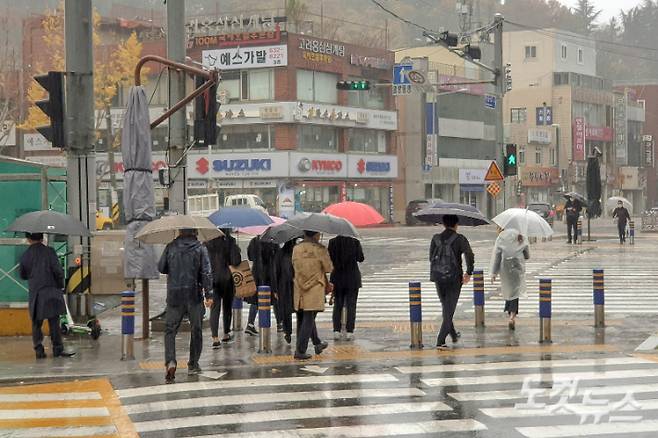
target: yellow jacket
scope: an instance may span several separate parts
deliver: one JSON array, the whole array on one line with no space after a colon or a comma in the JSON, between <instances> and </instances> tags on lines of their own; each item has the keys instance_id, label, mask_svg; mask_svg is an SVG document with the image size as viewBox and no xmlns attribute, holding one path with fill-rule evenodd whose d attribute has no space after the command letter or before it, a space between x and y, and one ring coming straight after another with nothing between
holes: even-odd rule
<instances>
[{"instance_id":1,"label":"yellow jacket","mask_svg":"<svg viewBox=\"0 0 658 438\"><path fill-rule=\"evenodd\" d=\"M327 282L326 274L333 270L333 266L327 249L322 245L309 240L305 240L293 248L292 261L294 269L294 306L295 310L313 311L324 311L325 303L325 293Z\"/></svg>"}]
</instances>

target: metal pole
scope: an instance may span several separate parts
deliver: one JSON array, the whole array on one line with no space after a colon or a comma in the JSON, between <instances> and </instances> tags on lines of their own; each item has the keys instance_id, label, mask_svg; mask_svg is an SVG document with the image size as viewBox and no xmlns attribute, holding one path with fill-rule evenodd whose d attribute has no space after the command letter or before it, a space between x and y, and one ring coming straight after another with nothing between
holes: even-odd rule
<instances>
[{"instance_id":1,"label":"metal pole","mask_svg":"<svg viewBox=\"0 0 658 438\"><path fill-rule=\"evenodd\" d=\"M496 121L495 125L496 131L496 155L498 164L502 166L504 164L501 159L504 155L504 128L503 97L505 93L505 78L503 60L503 28L504 18L502 14L498 13L494 17L494 58L495 80L495 93L497 101L496 110ZM503 182L503 208L506 208L507 188L505 182ZM497 208L494 210L497 212Z\"/></svg>"},{"instance_id":2,"label":"metal pole","mask_svg":"<svg viewBox=\"0 0 658 438\"><path fill-rule=\"evenodd\" d=\"M630 222L629 220L629 240L631 245L634 245L635 233L635 223L632 219Z\"/></svg>"},{"instance_id":3,"label":"metal pole","mask_svg":"<svg viewBox=\"0 0 658 438\"><path fill-rule=\"evenodd\" d=\"M129 290L122 292L121 306L122 324L122 355L121 360L134 360L134 334L135 312L135 290Z\"/></svg>"},{"instance_id":4,"label":"metal pole","mask_svg":"<svg viewBox=\"0 0 658 438\"><path fill-rule=\"evenodd\" d=\"M409 294L410 316L411 349L423 349L422 336L422 314L421 291L421 282L409 282Z\"/></svg>"},{"instance_id":5,"label":"metal pole","mask_svg":"<svg viewBox=\"0 0 658 438\"><path fill-rule=\"evenodd\" d=\"M186 139L186 115L183 107L169 118L169 165L178 164L175 168L170 166L168 195L169 201L169 210L173 212L186 213L186 160L184 154ZM175 62L185 63L185 9L184 0L168 0L167 5L167 58ZM184 72L169 69L169 107L182 100L185 96L185 76Z\"/></svg>"},{"instance_id":6,"label":"metal pole","mask_svg":"<svg viewBox=\"0 0 658 438\"><path fill-rule=\"evenodd\" d=\"M485 316L484 311L485 297L485 293L484 274L482 270L478 270L473 272L473 300L475 311L475 327L485 327Z\"/></svg>"},{"instance_id":7,"label":"metal pole","mask_svg":"<svg viewBox=\"0 0 658 438\"><path fill-rule=\"evenodd\" d=\"M149 298L149 279L142 279L142 321L143 335L143 339L148 339L150 336Z\"/></svg>"},{"instance_id":8,"label":"metal pole","mask_svg":"<svg viewBox=\"0 0 658 438\"><path fill-rule=\"evenodd\" d=\"M604 269L593 269L593 300L595 311L595 328L601 328L605 326L604 295Z\"/></svg>"},{"instance_id":9,"label":"metal pole","mask_svg":"<svg viewBox=\"0 0 658 438\"><path fill-rule=\"evenodd\" d=\"M239 298L234 298L232 303L233 323L233 328L234 334L242 330L242 320L243 300Z\"/></svg>"},{"instance_id":10,"label":"metal pole","mask_svg":"<svg viewBox=\"0 0 658 438\"><path fill-rule=\"evenodd\" d=\"M258 302L259 324L259 348L258 353L263 354L272 352L271 347L271 290L269 286L258 286Z\"/></svg>"},{"instance_id":11,"label":"metal pole","mask_svg":"<svg viewBox=\"0 0 658 438\"><path fill-rule=\"evenodd\" d=\"M540 337L539 342L544 343L552 343L551 334L552 299L552 279L539 279L539 302L540 324Z\"/></svg>"}]
</instances>

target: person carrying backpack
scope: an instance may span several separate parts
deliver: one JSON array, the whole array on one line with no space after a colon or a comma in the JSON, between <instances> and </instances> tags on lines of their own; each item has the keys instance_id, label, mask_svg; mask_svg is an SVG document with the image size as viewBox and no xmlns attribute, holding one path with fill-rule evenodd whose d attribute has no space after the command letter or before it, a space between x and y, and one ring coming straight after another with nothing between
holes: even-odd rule
<instances>
[{"instance_id":1,"label":"person carrying backpack","mask_svg":"<svg viewBox=\"0 0 658 438\"><path fill-rule=\"evenodd\" d=\"M438 295L442 305L442 324L437 337L437 348L441 350L447 349L446 338L449 333L454 343L461 335L455 329L453 321L462 286L469 283L474 267L474 255L467 238L457 232L459 218L454 215L444 215L442 221L445 229L442 233L434 235L431 242L429 255L430 261L430 280L435 283ZM463 272L462 261L463 255L466 262L466 273Z\"/></svg>"}]
</instances>

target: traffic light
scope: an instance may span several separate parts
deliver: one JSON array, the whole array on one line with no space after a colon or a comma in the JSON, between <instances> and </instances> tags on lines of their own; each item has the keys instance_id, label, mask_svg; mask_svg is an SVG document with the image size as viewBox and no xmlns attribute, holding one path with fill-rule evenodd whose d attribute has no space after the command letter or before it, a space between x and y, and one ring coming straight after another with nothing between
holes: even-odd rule
<instances>
[{"instance_id":1,"label":"traffic light","mask_svg":"<svg viewBox=\"0 0 658 438\"><path fill-rule=\"evenodd\" d=\"M472 46L469 44L463 48L464 55L471 59L476 60L480 60L481 58L481 51L480 47L476 46Z\"/></svg>"},{"instance_id":2,"label":"traffic light","mask_svg":"<svg viewBox=\"0 0 658 438\"><path fill-rule=\"evenodd\" d=\"M440 39L443 43L449 47L454 47L458 46L459 40L459 36L456 34L450 33L447 31L440 33Z\"/></svg>"},{"instance_id":3,"label":"traffic light","mask_svg":"<svg viewBox=\"0 0 658 438\"><path fill-rule=\"evenodd\" d=\"M370 82L366 80L362 80L358 81L338 81L335 87L339 90L354 91L363 91L370 90L371 86Z\"/></svg>"},{"instance_id":4,"label":"traffic light","mask_svg":"<svg viewBox=\"0 0 658 438\"><path fill-rule=\"evenodd\" d=\"M52 146L58 148L65 148L65 137L64 84L64 73L51 71L44 75L35 76L34 78L48 93L48 98L43 100L36 101L35 104L50 118L50 125L37 127L36 130L51 142Z\"/></svg>"},{"instance_id":5,"label":"traffic light","mask_svg":"<svg viewBox=\"0 0 658 438\"><path fill-rule=\"evenodd\" d=\"M194 126L194 139L199 146L215 145L218 132L217 121L217 115L220 105L217 101L217 83L216 83L195 99ZM203 85L207 80L206 78L197 76L195 80L195 84L197 88Z\"/></svg>"},{"instance_id":6,"label":"traffic light","mask_svg":"<svg viewBox=\"0 0 658 438\"><path fill-rule=\"evenodd\" d=\"M512 89L512 71L511 67L512 67L510 63L507 63L505 67L505 73L504 88L506 92L510 92Z\"/></svg>"},{"instance_id":7,"label":"traffic light","mask_svg":"<svg viewBox=\"0 0 658 438\"><path fill-rule=\"evenodd\" d=\"M517 144L506 144L506 149L504 167L504 176L512 176L517 175L518 164L517 149Z\"/></svg>"}]
</instances>

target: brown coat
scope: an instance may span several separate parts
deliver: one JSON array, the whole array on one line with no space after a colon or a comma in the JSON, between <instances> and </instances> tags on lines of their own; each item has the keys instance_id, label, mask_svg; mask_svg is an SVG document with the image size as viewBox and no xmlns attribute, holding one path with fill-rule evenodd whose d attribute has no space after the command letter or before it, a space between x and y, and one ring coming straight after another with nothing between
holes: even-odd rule
<instances>
[{"instance_id":1,"label":"brown coat","mask_svg":"<svg viewBox=\"0 0 658 438\"><path fill-rule=\"evenodd\" d=\"M324 311L325 303L325 293L327 282L326 274L330 273L333 269L332 263L327 249L323 245L307 240L305 240L293 249L292 261L294 269L294 306L295 310L315 311Z\"/></svg>"}]
</instances>

